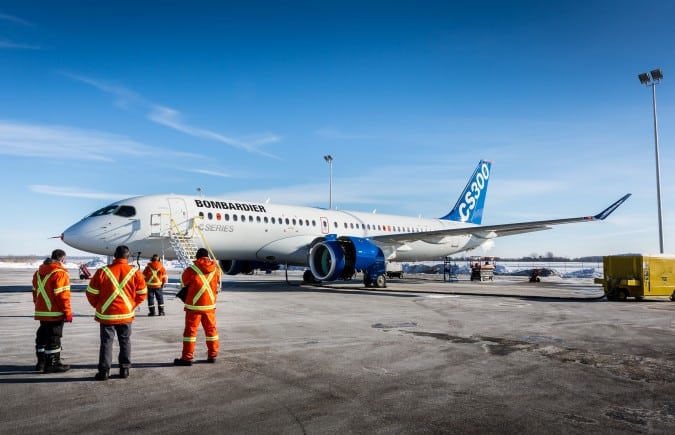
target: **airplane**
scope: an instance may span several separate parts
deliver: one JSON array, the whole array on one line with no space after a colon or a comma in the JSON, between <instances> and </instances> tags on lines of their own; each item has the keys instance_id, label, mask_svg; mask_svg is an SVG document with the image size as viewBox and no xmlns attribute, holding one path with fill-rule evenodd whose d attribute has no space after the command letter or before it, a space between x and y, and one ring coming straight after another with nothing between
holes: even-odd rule
<instances>
[{"instance_id":1,"label":"airplane","mask_svg":"<svg viewBox=\"0 0 675 435\"><path fill-rule=\"evenodd\" d=\"M279 265L307 267L302 279L309 284L350 278L358 271L362 271L365 287L386 287L386 263L391 262L411 262L443 259L449 255L476 248L495 238L549 229L554 225L604 220L632 195L628 193L596 215L485 226L481 224L491 168L491 161L481 159L452 210L446 215L437 219L287 205L282 205L196 196L156 194L129 198L108 205L90 214L64 231L60 237L67 245L83 251L110 256L118 245L125 245L139 257L148 258L157 253L169 260L178 259L188 264L197 247L206 247L217 258L224 274L250 273L257 269L277 269Z\"/></svg>"}]
</instances>

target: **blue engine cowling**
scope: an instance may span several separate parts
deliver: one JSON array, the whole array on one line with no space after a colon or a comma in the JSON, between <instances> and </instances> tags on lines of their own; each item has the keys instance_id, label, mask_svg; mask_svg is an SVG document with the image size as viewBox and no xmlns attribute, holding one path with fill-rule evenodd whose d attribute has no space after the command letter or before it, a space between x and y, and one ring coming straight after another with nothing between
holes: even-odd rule
<instances>
[{"instance_id":1,"label":"blue engine cowling","mask_svg":"<svg viewBox=\"0 0 675 435\"><path fill-rule=\"evenodd\" d=\"M257 269L268 271L277 270L279 269L279 265L275 263L241 260L220 260L221 269L223 273L228 275L247 274L252 274Z\"/></svg>"},{"instance_id":2,"label":"blue engine cowling","mask_svg":"<svg viewBox=\"0 0 675 435\"><path fill-rule=\"evenodd\" d=\"M385 262L382 250L365 238L344 236L339 238L334 235L329 235L324 239L317 242L311 247L308 256L308 262L313 277L318 281L331 281L339 279L350 279L356 271L361 270L373 277L385 274Z\"/></svg>"}]
</instances>

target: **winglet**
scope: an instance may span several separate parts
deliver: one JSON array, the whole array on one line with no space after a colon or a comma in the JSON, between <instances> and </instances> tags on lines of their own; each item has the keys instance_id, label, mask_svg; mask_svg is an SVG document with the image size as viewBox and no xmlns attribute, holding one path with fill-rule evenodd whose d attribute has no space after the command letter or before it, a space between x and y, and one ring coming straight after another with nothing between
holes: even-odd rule
<instances>
[{"instance_id":1,"label":"winglet","mask_svg":"<svg viewBox=\"0 0 675 435\"><path fill-rule=\"evenodd\" d=\"M593 219L599 220L603 220L616 210L620 205L628 199L631 195L632 194L628 193L611 205L601 212L594 216L593 215Z\"/></svg>"}]
</instances>

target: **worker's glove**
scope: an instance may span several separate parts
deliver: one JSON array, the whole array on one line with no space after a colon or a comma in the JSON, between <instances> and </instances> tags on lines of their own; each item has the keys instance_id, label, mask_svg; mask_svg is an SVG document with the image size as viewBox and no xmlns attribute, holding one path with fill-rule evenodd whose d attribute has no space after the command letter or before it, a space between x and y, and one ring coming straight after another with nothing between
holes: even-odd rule
<instances>
[{"instance_id":1,"label":"worker's glove","mask_svg":"<svg viewBox=\"0 0 675 435\"><path fill-rule=\"evenodd\" d=\"M70 314L67 314L65 318L65 322L70 323L72 322L73 318L73 317L72 313L68 313Z\"/></svg>"}]
</instances>

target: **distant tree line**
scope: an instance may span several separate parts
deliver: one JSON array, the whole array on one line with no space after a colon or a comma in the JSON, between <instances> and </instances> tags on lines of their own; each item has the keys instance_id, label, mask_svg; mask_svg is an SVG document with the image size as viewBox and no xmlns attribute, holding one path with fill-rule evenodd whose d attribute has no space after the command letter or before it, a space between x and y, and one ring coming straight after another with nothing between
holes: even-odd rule
<instances>
[{"instance_id":1,"label":"distant tree line","mask_svg":"<svg viewBox=\"0 0 675 435\"><path fill-rule=\"evenodd\" d=\"M536 253L533 253L528 256L520 257L496 257L495 259L499 261L526 262L599 262L603 262L603 256L588 256L572 258L557 256L550 252L548 252L544 255L540 255ZM457 260L469 261L470 257L466 256L453 259ZM486 255L482 257L490 257Z\"/></svg>"}]
</instances>

